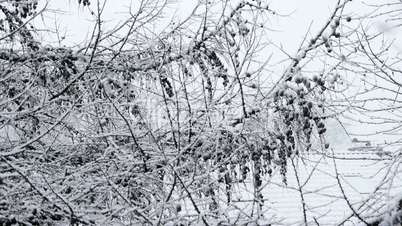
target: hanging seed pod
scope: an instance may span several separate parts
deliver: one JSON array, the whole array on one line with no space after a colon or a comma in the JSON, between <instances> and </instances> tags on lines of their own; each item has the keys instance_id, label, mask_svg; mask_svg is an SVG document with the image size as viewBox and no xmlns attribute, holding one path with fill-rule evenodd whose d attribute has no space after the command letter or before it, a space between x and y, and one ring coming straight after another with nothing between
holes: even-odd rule
<instances>
[{"instance_id":1,"label":"hanging seed pod","mask_svg":"<svg viewBox=\"0 0 402 226\"><path fill-rule=\"evenodd\" d=\"M310 82L306 79L304 79L303 82L304 86L309 90L311 87L311 86Z\"/></svg>"},{"instance_id":2,"label":"hanging seed pod","mask_svg":"<svg viewBox=\"0 0 402 226\"><path fill-rule=\"evenodd\" d=\"M160 81L161 79L161 83L165 91L169 97L173 97L174 95L172 86L170 82L166 77L162 76L161 75Z\"/></svg>"},{"instance_id":3,"label":"hanging seed pod","mask_svg":"<svg viewBox=\"0 0 402 226\"><path fill-rule=\"evenodd\" d=\"M334 23L337 28L340 24L340 21L338 17L337 19L335 19Z\"/></svg>"},{"instance_id":4,"label":"hanging seed pod","mask_svg":"<svg viewBox=\"0 0 402 226\"><path fill-rule=\"evenodd\" d=\"M255 178L253 179L255 179L255 183L256 187L261 187L262 183L261 176L259 174L255 174Z\"/></svg>"},{"instance_id":5,"label":"hanging seed pod","mask_svg":"<svg viewBox=\"0 0 402 226\"><path fill-rule=\"evenodd\" d=\"M340 38L341 36L342 35L338 32L334 32L334 34L333 34L335 38Z\"/></svg>"},{"instance_id":6,"label":"hanging seed pod","mask_svg":"<svg viewBox=\"0 0 402 226\"><path fill-rule=\"evenodd\" d=\"M325 128L325 127L324 123L320 122L318 124L317 122L317 127L320 128Z\"/></svg>"},{"instance_id":7,"label":"hanging seed pod","mask_svg":"<svg viewBox=\"0 0 402 226\"><path fill-rule=\"evenodd\" d=\"M303 82L303 79L301 77L297 76L295 79L295 83L299 84Z\"/></svg>"},{"instance_id":8,"label":"hanging seed pod","mask_svg":"<svg viewBox=\"0 0 402 226\"><path fill-rule=\"evenodd\" d=\"M303 116L306 117L310 116L310 112L308 108L306 107L304 107L302 108Z\"/></svg>"},{"instance_id":9,"label":"hanging seed pod","mask_svg":"<svg viewBox=\"0 0 402 226\"><path fill-rule=\"evenodd\" d=\"M323 129L318 130L318 133L321 135L325 133L326 132L326 128L321 128Z\"/></svg>"},{"instance_id":10,"label":"hanging seed pod","mask_svg":"<svg viewBox=\"0 0 402 226\"><path fill-rule=\"evenodd\" d=\"M306 120L303 127L304 130L310 129L311 125L309 121L310 120Z\"/></svg>"}]
</instances>

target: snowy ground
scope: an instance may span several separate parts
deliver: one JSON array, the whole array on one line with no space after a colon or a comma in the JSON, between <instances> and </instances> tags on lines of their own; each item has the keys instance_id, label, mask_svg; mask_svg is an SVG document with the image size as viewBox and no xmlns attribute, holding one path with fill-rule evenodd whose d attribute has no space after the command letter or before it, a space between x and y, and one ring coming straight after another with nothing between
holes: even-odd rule
<instances>
[{"instance_id":1,"label":"snowy ground","mask_svg":"<svg viewBox=\"0 0 402 226\"><path fill-rule=\"evenodd\" d=\"M333 225L342 221L350 216L352 212L344 199L335 175L333 159L325 158L319 155L309 155L303 164L300 160L298 167L298 175L305 186L303 188L308 212L307 213L308 220L314 221L314 217L321 225ZM373 193L381 181L386 172L384 167L387 166L390 160L343 160L337 159L336 164L345 194L354 208L360 212L365 209L371 213L378 209L381 202L374 202L359 208ZM294 172L290 171L288 175L288 187L281 185L280 180L273 179L274 182L268 184L264 191L269 199L272 210L276 211L278 219L282 220L282 223L286 225L296 225L302 222L303 216L300 195L296 181ZM393 188L388 191L382 189L376 193L374 200L385 198L384 194L390 194L391 196L396 192L401 189L401 173L395 181ZM365 153L348 154L344 152L336 153L340 158L346 155L349 158L378 158L377 154ZM344 225L355 225L351 222ZM371 210L367 209L371 206Z\"/></svg>"},{"instance_id":2,"label":"snowy ground","mask_svg":"<svg viewBox=\"0 0 402 226\"><path fill-rule=\"evenodd\" d=\"M395 175L394 182L391 187L383 186L383 181L392 158L381 156L373 152L358 151L353 153L346 151L335 153L337 160L335 160L341 184L347 198L355 210L363 216L371 216L366 221L375 220L374 216L381 213L388 207L384 203L392 203L392 197L402 191L402 171ZM295 162L306 205L308 225L318 225L338 225L345 220L344 225L356 225L356 218L350 218L352 212L344 198L335 175L334 161L330 158L317 154L305 155L303 161ZM304 225L301 198L293 166L290 163L287 176L288 185L283 185L281 175L266 176L262 193L265 200L262 212L264 219L259 223L273 223L273 225ZM235 212L241 210L249 212L253 204L253 189L250 182L235 185L231 209ZM191 213L192 209L190 203L183 209L188 209L183 214ZM224 204L224 197L221 204Z\"/></svg>"}]
</instances>

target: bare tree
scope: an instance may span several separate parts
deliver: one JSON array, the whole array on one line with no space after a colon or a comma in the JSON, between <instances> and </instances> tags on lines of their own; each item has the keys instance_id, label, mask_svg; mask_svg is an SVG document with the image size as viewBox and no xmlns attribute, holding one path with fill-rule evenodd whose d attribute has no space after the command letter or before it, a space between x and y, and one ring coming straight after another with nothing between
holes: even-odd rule
<instances>
[{"instance_id":1,"label":"bare tree","mask_svg":"<svg viewBox=\"0 0 402 226\"><path fill-rule=\"evenodd\" d=\"M37 9L38 1L11 1L0 1L0 9L4 19L0 23L1 44L0 111L0 224L42 225L58 223L81 224L139 224L156 225L201 223L206 225L272 222L264 217L264 180L278 170L285 185L287 181L288 162L293 168L298 181L298 190L303 206L304 225L312 222L295 162L306 153L318 152L328 156L330 146L325 137L327 119L345 117L349 111L370 112L365 104L378 101L398 103L399 84L396 77L398 58L388 62L380 57L387 51L387 44L380 45L380 53L372 49L380 34L373 34L360 23L345 13L350 0L338 0L328 19L316 33L308 33L295 54L285 53L290 57L282 63L287 68L281 73L269 71L270 57L265 54L270 50L285 51L265 38L270 31L266 24L272 17L282 17L264 1L241 1L234 3L228 0L199 1L188 17L178 22L171 22L165 29L154 29L163 20L170 1L139 0L130 8L125 21L113 28L104 27L103 15L105 1L77 1L92 12L94 25L92 35L85 45L78 48L43 45L36 36L38 31L31 22L47 9ZM397 86L398 91L385 85L376 84L363 93L348 92L354 83L346 77L349 72L360 75L369 85L368 74ZM233 201L238 184L251 185L251 207L244 208ZM379 88L396 95L379 99L365 96ZM362 222L366 221L349 201L348 206ZM338 184L343 187L337 173ZM392 123L399 124L397 117Z\"/></svg>"}]
</instances>

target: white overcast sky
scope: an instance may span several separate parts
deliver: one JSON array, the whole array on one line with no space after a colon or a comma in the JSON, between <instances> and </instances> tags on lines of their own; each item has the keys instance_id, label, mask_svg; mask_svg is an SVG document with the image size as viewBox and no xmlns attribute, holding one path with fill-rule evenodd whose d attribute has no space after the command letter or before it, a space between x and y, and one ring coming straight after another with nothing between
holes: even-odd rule
<instances>
[{"instance_id":1,"label":"white overcast sky","mask_svg":"<svg viewBox=\"0 0 402 226\"><path fill-rule=\"evenodd\" d=\"M290 53L294 53L301 41L311 22L312 26L311 31L313 35L327 19L337 0L269 0L270 8L275 10L281 14L290 15L286 17L273 17L272 23L269 27L278 31L271 33L269 38L278 44L282 44L284 49ZM94 23L90 19L91 17L87 9L78 6L77 0L62 1L58 0L49 0L48 8L54 10L62 10L64 14L47 12L44 19L36 22L47 27L53 28L57 25L60 32L67 34L63 44L68 45L82 43L90 33ZM127 7L134 1L128 0L107 0L103 19L111 26L126 18ZM172 9L166 14L171 18L177 19L189 14L198 0L177 0L177 3L171 6ZM362 13L361 0L354 0L349 8L351 15ZM51 37L48 35L42 38L46 41L51 41ZM398 37L395 33L390 32L393 37ZM398 44L400 48L402 45Z\"/></svg>"}]
</instances>

